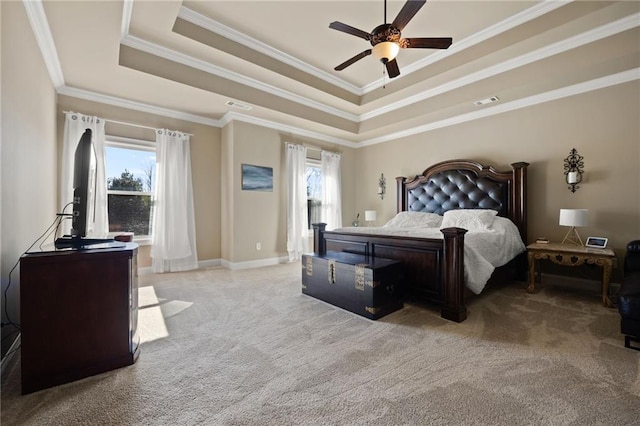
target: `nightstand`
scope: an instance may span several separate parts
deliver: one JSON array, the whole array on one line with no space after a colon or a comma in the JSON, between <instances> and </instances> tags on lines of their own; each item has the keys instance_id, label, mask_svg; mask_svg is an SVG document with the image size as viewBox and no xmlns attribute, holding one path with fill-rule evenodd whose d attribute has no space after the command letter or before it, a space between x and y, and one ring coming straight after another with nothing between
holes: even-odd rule
<instances>
[{"instance_id":1,"label":"nightstand","mask_svg":"<svg viewBox=\"0 0 640 426\"><path fill-rule=\"evenodd\" d=\"M615 254L613 250L605 248L601 249L586 248L579 246L556 243L534 243L527 246L529 273L529 284L526 291L533 293L535 289L535 270L536 260L549 260L556 264L566 266L577 266L585 264L593 264L601 267L603 271L602 282L602 297L603 305L607 307L612 307L613 305L608 295L610 280L615 258Z\"/></svg>"}]
</instances>

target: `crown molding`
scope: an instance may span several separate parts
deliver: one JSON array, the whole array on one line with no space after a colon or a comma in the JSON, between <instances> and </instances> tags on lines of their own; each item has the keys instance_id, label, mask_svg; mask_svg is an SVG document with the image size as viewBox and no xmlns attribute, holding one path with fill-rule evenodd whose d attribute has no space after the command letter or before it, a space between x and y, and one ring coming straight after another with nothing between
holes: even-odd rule
<instances>
[{"instance_id":1,"label":"crown molding","mask_svg":"<svg viewBox=\"0 0 640 426\"><path fill-rule=\"evenodd\" d=\"M256 39L190 9L184 6L181 6L178 16L186 21L212 32L279 61L285 63L311 75L359 96L363 94L362 89L357 86L319 69L297 58Z\"/></svg>"},{"instance_id":2,"label":"crown molding","mask_svg":"<svg viewBox=\"0 0 640 426\"><path fill-rule=\"evenodd\" d=\"M128 34L122 41L124 45L225 78L301 104L353 122L359 123L464 86L503 73L566 51L636 27L640 25L640 14L634 14L591 30L484 69L398 101L359 115L353 114L261 82L209 63L158 45ZM543 10L549 12L551 4ZM559 3L566 5L567 1ZM506 27L501 27L504 31Z\"/></svg>"},{"instance_id":3,"label":"crown molding","mask_svg":"<svg viewBox=\"0 0 640 426\"><path fill-rule=\"evenodd\" d=\"M211 126L220 128L234 120L245 122L284 132L337 144L353 148L358 148L377 144L487 117L595 90L640 79L640 67L585 82L535 95L529 97L404 130L356 142L292 126L231 111L218 120L98 93L65 85L62 71L55 46L41 0L23 0L23 4L52 81L58 94L153 114ZM520 66L518 61L527 60L534 61L536 52L558 50L555 54L567 49L571 45L590 37L594 41L640 25L640 14L635 14L574 37L504 63L500 66ZM129 35L128 30L133 5L132 0L125 0L123 13L122 30L128 32L123 37L123 44L140 42L143 46L154 45ZM168 59L181 58L196 60L168 49L158 47L161 52L171 55ZM222 73L229 72L200 60L196 65L219 68ZM351 119L357 121L368 115L360 116L351 115ZM481 72L488 72L485 78L490 75L493 66ZM278 92L282 90L268 86ZM544 3L557 3L553 0ZM566 4L567 0L558 3Z\"/></svg>"},{"instance_id":4,"label":"crown molding","mask_svg":"<svg viewBox=\"0 0 640 426\"><path fill-rule=\"evenodd\" d=\"M238 121L297 135L353 148L357 148L360 145L351 141L298 127L284 124L270 120L255 117L233 111L229 111L219 120L186 113L126 99L98 93L68 86L63 86L57 90L58 94L94 102L166 117L197 123L214 127L221 128L233 121Z\"/></svg>"},{"instance_id":5,"label":"crown molding","mask_svg":"<svg viewBox=\"0 0 640 426\"><path fill-rule=\"evenodd\" d=\"M577 35L503 62L419 93L360 115L359 120L365 121L427 99L500 74L558 54L631 29L640 26L640 12Z\"/></svg>"},{"instance_id":6,"label":"crown molding","mask_svg":"<svg viewBox=\"0 0 640 426\"><path fill-rule=\"evenodd\" d=\"M138 111L177 119L216 127L221 127L220 120L213 119L205 117L156 106L140 102L125 99L113 96L68 86L64 86L57 90L58 94L86 100Z\"/></svg>"},{"instance_id":7,"label":"crown molding","mask_svg":"<svg viewBox=\"0 0 640 426\"><path fill-rule=\"evenodd\" d=\"M23 4L25 8L28 19L40 50L51 80L56 90L65 85L62 69L54 42L43 5L41 0L23 0Z\"/></svg>"},{"instance_id":8,"label":"crown molding","mask_svg":"<svg viewBox=\"0 0 640 426\"><path fill-rule=\"evenodd\" d=\"M297 136L306 137L318 140L352 148L358 148L361 144L344 139L335 137L319 132L312 131L298 127L284 124L270 120L260 118L247 115L233 111L229 111L220 119L221 127L226 125L234 121L238 121L276 130L285 133L290 133Z\"/></svg>"},{"instance_id":9,"label":"crown molding","mask_svg":"<svg viewBox=\"0 0 640 426\"><path fill-rule=\"evenodd\" d=\"M608 37L640 25L640 14L634 14L597 28L525 54L422 92L398 101L359 115L350 113L301 96L245 76L146 41L134 36L129 35L122 40L124 44L164 58L196 68L266 92L328 113L353 122L359 123L427 99L526 65L603 38ZM457 43L457 47L431 55L420 62L418 69L501 33L552 11L575 0L547 0ZM215 33L218 29L216 24L234 33L237 38L244 38L244 45L257 50L261 47L279 52L265 44L214 21L183 6L180 11L195 22L189 21ZM225 32L219 32L223 36L227 36ZM256 43L250 43L246 40L252 40Z\"/></svg>"},{"instance_id":10,"label":"crown molding","mask_svg":"<svg viewBox=\"0 0 640 426\"><path fill-rule=\"evenodd\" d=\"M358 144L359 147L369 146L430 131L500 114L580 94L640 79L640 67L626 71L542 93L469 113L463 114L457 116L404 130L387 134L379 137L366 140Z\"/></svg>"},{"instance_id":11,"label":"crown molding","mask_svg":"<svg viewBox=\"0 0 640 426\"><path fill-rule=\"evenodd\" d=\"M175 62L224 78L285 99L354 122L359 122L358 116L297 94L223 68L210 63L159 45L129 34L121 42L123 45Z\"/></svg>"},{"instance_id":12,"label":"crown molding","mask_svg":"<svg viewBox=\"0 0 640 426\"><path fill-rule=\"evenodd\" d=\"M133 11L133 0L124 0L123 5L123 9L121 25L121 40L125 38L129 33L130 27L130 23Z\"/></svg>"},{"instance_id":13,"label":"crown molding","mask_svg":"<svg viewBox=\"0 0 640 426\"><path fill-rule=\"evenodd\" d=\"M199 60L128 34L133 5L133 0L124 0L121 32L123 33L122 43L128 46L232 80L272 94L357 123L391 112L409 105L495 75L562 52L627 30L640 25L640 14L631 15L587 32L567 39L450 82L377 109L358 115L343 111L227 70L204 61ZM58 56L41 0L22 0L49 73L56 90L67 90ZM569 0L563 1L548 0L543 3L528 9L477 34L486 38L493 36L573 1ZM474 36L459 42L460 50L472 46L472 42L466 42ZM437 60L425 58L422 62ZM203 19L209 19L198 14Z\"/></svg>"},{"instance_id":14,"label":"crown molding","mask_svg":"<svg viewBox=\"0 0 640 426\"><path fill-rule=\"evenodd\" d=\"M635 68L630 70L531 96L507 103L464 114L396 132L356 142L343 139L297 127L232 111L227 112L220 120L216 120L128 100L70 87L63 87L57 93L96 102L202 124L208 125L219 128L223 127L234 121L238 121L276 130L282 132L310 138L356 149L423 133L496 115L576 95L621 84L640 79L640 68Z\"/></svg>"}]
</instances>

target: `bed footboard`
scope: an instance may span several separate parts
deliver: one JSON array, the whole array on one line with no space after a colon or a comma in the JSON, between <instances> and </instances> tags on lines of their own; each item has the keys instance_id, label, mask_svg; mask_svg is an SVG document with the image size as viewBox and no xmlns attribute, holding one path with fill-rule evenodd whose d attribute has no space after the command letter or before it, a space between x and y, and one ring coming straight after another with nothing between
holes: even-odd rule
<instances>
[{"instance_id":1,"label":"bed footboard","mask_svg":"<svg viewBox=\"0 0 640 426\"><path fill-rule=\"evenodd\" d=\"M314 234L314 255L323 256L329 251L341 251L376 257L387 258L399 261L403 264L403 279L406 291L421 300L442 305L441 316L446 319L458 322L464 321L468 315L464 300L464 269L463 254L465 229L457 228L441 229L445 239L425 239L343 232L325 231L326 223L313 224Z\"/></svg>"}]
</instances>

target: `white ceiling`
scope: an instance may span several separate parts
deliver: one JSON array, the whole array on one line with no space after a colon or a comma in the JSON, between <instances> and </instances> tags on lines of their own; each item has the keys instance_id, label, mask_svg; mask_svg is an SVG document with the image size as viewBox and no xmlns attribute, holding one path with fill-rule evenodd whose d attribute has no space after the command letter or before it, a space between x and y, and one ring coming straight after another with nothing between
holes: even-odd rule
<instances>
[{"instance_id":1,"label":"white ceiling","mask_svg":"<svg viewBox=\"0 0 640 426\"><path fill-rule=\"evenodd\" d=\"M453 37L453 45L447 50L403 49L397 59L402 74L393 80L383 79L383 67L372 55L337 73L332 68L371 46L365 40L328 28L329 23L336 20L369 32L383 21L383 1L358 0L354 1L136 1L62 1L24 2L59 93L221 126L230 118L248 121L351 146L371 144L640 78L640 2L429 0L403 30L405 37ZM387 21L392 21L405 1L388 1ZM226 106L228 99L253 106L247 111ZM497 95L500 101L477 107L473 102Z\"/></svg>"}]
</instances>

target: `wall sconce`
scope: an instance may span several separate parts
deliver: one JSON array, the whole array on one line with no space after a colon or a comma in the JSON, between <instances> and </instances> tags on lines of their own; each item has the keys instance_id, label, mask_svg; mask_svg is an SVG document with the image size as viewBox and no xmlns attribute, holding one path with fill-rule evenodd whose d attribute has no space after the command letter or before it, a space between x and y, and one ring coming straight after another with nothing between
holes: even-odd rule
<instances>
[{"instance_id":1,"label":"wall sconce","mask_svg":"<svg viewBox=\"0 0 640 426\"><path fill-rule=\"evenodd\" d=\"M377 194L379 195L381 199L384 199L384 197L386 190L386 180L383 174L382 173L379 179Z\"/></svg>"},{"instance_id":2,"label":"wall sconce","mask_svg":"<svg viewBox=\"0 0 640 426\"><path fill-rule=\"evenodd\" d=\"M567 233L561 244L569 243L584 247L584 245L576 229L574 228L587 226L588 222L588 209L561 209L559 217L559 225L564 226L570 226L571 228Z\"/></svg>"},{"instance_id":3,"label":"wall sconce","mask_svg":"<svg viewBox=\"0 0 640 426\"><path fill-rule=\"evenodd\" d=\"M571 192L575 192L579 188L578 183L582 182L582 176L584 172L583 168L584 164L583 159L584 157L578 154L576 149L574 147L570 152L569 156L564 160L564 171L566 183L569 184L569 188Z\"/></svg>"}]
</instances>

